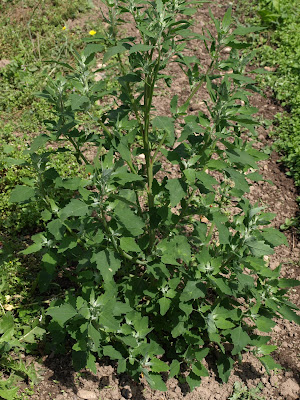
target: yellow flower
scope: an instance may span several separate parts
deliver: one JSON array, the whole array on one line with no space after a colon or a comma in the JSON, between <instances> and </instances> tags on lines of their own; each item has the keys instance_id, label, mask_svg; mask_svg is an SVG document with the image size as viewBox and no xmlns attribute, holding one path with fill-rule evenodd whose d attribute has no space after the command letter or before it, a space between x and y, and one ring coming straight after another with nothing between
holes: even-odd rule
<instances>
[{"instance_id":1,"label":"yellow flower","mask_svg":"<svg viewBox=\"0 0 300 400\"><path fill-rule=\"evenodd\" d=\"M97 32L95 30L91 30L90 32L89 30L89 34L92 36L96 34Z\"/></svg>"},{"instance_id":2,"label":"yellow flower","mask_svg":"<svg viewBox=\"0 0 300 400\"><path fill-rule=\"evenodd\" d=\"M66 30L66 26L64 26L63 25L62 30Z\"/></svg>"}]
</instances>

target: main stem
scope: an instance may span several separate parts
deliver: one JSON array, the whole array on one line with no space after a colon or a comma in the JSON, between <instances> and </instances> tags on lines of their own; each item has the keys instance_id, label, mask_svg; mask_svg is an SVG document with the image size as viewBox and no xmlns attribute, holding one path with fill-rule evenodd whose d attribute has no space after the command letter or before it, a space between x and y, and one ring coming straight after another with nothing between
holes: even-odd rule
<instances>
[{"instance_id":1,"label":"main stem","mask_svg":"<svg viewBox=\"0 0 300 400\"><path fill-rule=\"evenodd\" d=\"M148 248L149 254L153 247L155 239L155 230L151 220L153 209L154 211L154 196L152 191L153 177L153 162L151 158L151 150L149 141L149 137L150 119L151 109L154 87L159 69L160 63L160 57L161 55L159 50L157 62L153 69L152 73L147 76L145 80L144 99L144 119L143 140L144 151L146 163L147 183L147 192L149 212L149 244Z\"/></svg>"}]
</instances>

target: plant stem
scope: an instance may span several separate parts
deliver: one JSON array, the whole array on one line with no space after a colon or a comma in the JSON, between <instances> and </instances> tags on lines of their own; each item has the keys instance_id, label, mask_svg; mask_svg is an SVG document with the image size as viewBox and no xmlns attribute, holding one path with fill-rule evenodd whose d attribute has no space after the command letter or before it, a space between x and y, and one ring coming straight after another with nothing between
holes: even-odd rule
<instances>
[{"instance_id":1,"label":"plant stem","mask_svg":"<svg viewBox=\"0 0 300 400\"><path fill-rule=\"evenodd\" d=\"M165 133L162 138L157 147L152 157L151 161L152 165L153 165L156 158L160 149L162 146L168 134L168 132L165 132Z\"/></svg>"},{"instance_id":2,"label":"plant stem","mask_svg":"<svg viewBox=\"0 0 300 400\"><path fill-rule=\"evenodd\" d=\"M70 136L66 136L67 138L71 143L74 147L76 151L77 156L79 156L80 156L85 163L85 164L89 164L88 160L86 158L83 154L78 146L74 140ZM79 157L77 157L78 160Z\"/></svg>"},{"instance_id":3,"label":"plant stem","mask_svg":"<svg viewBox=\"0 0 300 400\"><path fill-rule=\"evenodd\" d=\"M150 218L149 225L149 245L148 250L150 254L155 240L155 231L152 225L151 217L151 213L154 208L154 196L152 192L153 174L153 164L151 158L151 150L149 140L149 134L150 120L152 100L153 96L154 88L158 73L160 64L160 60L161 54L159 48L159 52L156 64L153 69L152 75L150 74L146 77L145 81L144 96L144 119L143 140L144 151L146 162L147 184L148 205L149 209Z\"/></svg>"},{"instance_id":4,"label":"plant stem","mask_svg":"<svg viewBox=\"0 0 300 400\"><path fill-rule=\"evenodd\" d=\"M184 103L183 106L188 106L190 102L194 96L201 87L207 76L212 69L215 63L215 61L212 61L208 69L204 75L202 77L198 83L194 88Z\"/></svg>"}]
</instances>

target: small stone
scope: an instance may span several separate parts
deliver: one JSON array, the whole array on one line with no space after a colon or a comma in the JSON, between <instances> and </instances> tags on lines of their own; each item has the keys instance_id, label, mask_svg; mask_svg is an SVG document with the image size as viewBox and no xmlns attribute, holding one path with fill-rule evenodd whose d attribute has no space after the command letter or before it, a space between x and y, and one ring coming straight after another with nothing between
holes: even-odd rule
<instances>
[{"instance_id":1,"label":"small stone","mask_svg":"<svg viewBox=\"0 0 300 400\"><path fill-rule=\"evenodd\" d=\"M275 72L276 71L276 67L271 67L265 66L264 69L269 72Z\"/></svg>"},{"instance_id":2,"label":"small stone","mask_svg":"<svg viewBox=\"0 0 300 400\"><path fill-rule=\"evenodd\" d=\"M230 53L231 51L231 47L227 46L228 47L224 47L223 51L226 53Z\"/></svg>"},{"instance_id":3,"label":"small stone","mask_svg":"<svg viewBox=\"0 0 300 400\"><path fill-rule=\"evenodd\" d=\"M94 392L87 390L83 389L79 389L77 393L77 395L80 399L89 400L98 400L98 397L95 392Z\"/></svg>"},{"instance_id":4,"label":"small stone","mask_svg":"<svg viewBox=\"0 0 300 400\"><path fill-rule=\"evenodd\" d=\"M285 397L283 398L288 398L288 396L295 400L299 398L300 391L300 387L299 386L295 380L289 378L283 383L279 389L281 395Z\"/></svg>"},{"instance_id":5,"label":"small stone","mask_svg":"<svg viewBox=\"0 0 300 400\"><path fill-rule=\"evenodd\" d=\"M266 385L268 382L268 378L264 377L261 379L262 383Z\"/></svg>"}]
</instances>

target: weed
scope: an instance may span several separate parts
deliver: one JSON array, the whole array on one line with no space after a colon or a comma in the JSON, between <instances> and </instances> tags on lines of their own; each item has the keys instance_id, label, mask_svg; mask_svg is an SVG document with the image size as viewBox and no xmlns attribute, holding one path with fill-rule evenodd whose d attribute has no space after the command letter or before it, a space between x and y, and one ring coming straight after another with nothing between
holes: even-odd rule
<instances>
[{"instance_id":1,"label":"weed","mask_svg":"<svg viewBox=\"0 0 300 400\"><path fill-rule=\"evenodd\" d=\"M67 72L50 82L39 96L49 102L53 115L46 123L48 132L36 137L27 153L36 179L12 190L10 197L12 203L28 204L33 201L43 201L45 228L33 236L31 245L23 251L24 255L39 253L42 261L38 287L44 294L62 275L72 283L64 295L53 301L46 312L52 349L61 349L66 337L71 347L74 367L78 370L86 368L96 372L96 357L106 356L118 362L118 373L127 372L138 380L142 373L153 389L167 390L160 372L168 372L168 378L176 376L187 382L191 390L202 382L200 378L209 374L201 360L213 353L220 379L227 381L235 361L246 351L251 351L268 370L281 367L269 356L277 347L267 344L270 337L257 335L255 329L269 333L275 324L273 318L280 316L299 323L299 318L286 298L287 288L299 283L295 280L279 279L280 267L272 271L266 266L263 256L273 254L273 248L288 242L283 234L268 226L274 215L265 212L258 204L252 205L243 197L253 182L263 178L257 173L257 162L267 158L266 154L255 149L251 138L258 123L252 115L259 110L250 106L248 96L255 88L253 79L245 75L245 69L252 55L239 55L239 49L245 45L237 37L249 32L249 28L231 29L231 7L220 22L211 15L217 35L198 36L191 31L192 20L185 17L198 11L184 1L157 1L144 4L130 0L122 2L107 0L108 15L103 17L110 27L105 34L97 33L86 38L87 45L82 53L74 52L75 65L64 63ZM172 61L178 63L187 77L190 93L186 98L172 97L170 103L170 116L159 115L154 102L156 88L165 83L169 88L173 78L164 73ZM66 151L66 141L72 146L72 154L86 175L64 179L56 166L50 167L50 152L41 150L49 143L55 143L57 153ZM117 61L119 68L115 87L109 87L105 81L95 82L93 68L96 54L104 51L103 64L112 58ZM187 57L183 51L191 39L203 40L211 61L205 70L196 56ZM203 85L211 101L206 102L206 112L188 115L190 102ZM118 27L124 23L124 12L131 14L139 33L138 37L121 37ZM111 109L100 114L95 102L105 102L109 96L113 99ZM176 178L170 176L160 156L164 157L179 170ZM63 200L53 197L53 187L68 190ZM222 48L231 47L230 55L222 57ZM142 153L144 161L142 165L138 160ZM181 374L184 367L188 369L187 374Z\"/></svg>"},{"instance_id":2,"label":"weed","mask_svg":"<svg viewBox=\"0 0 300 400\"><path fill-rule=\"evenodd\" d=\"M263 386L261 382L256 387L249 389L240 382L236 381L234 384L233 392L229 398L228 400L263 400L266 398L261 396L260 397L260 393L263 388Z\"/></svg>"}]
</instances>

